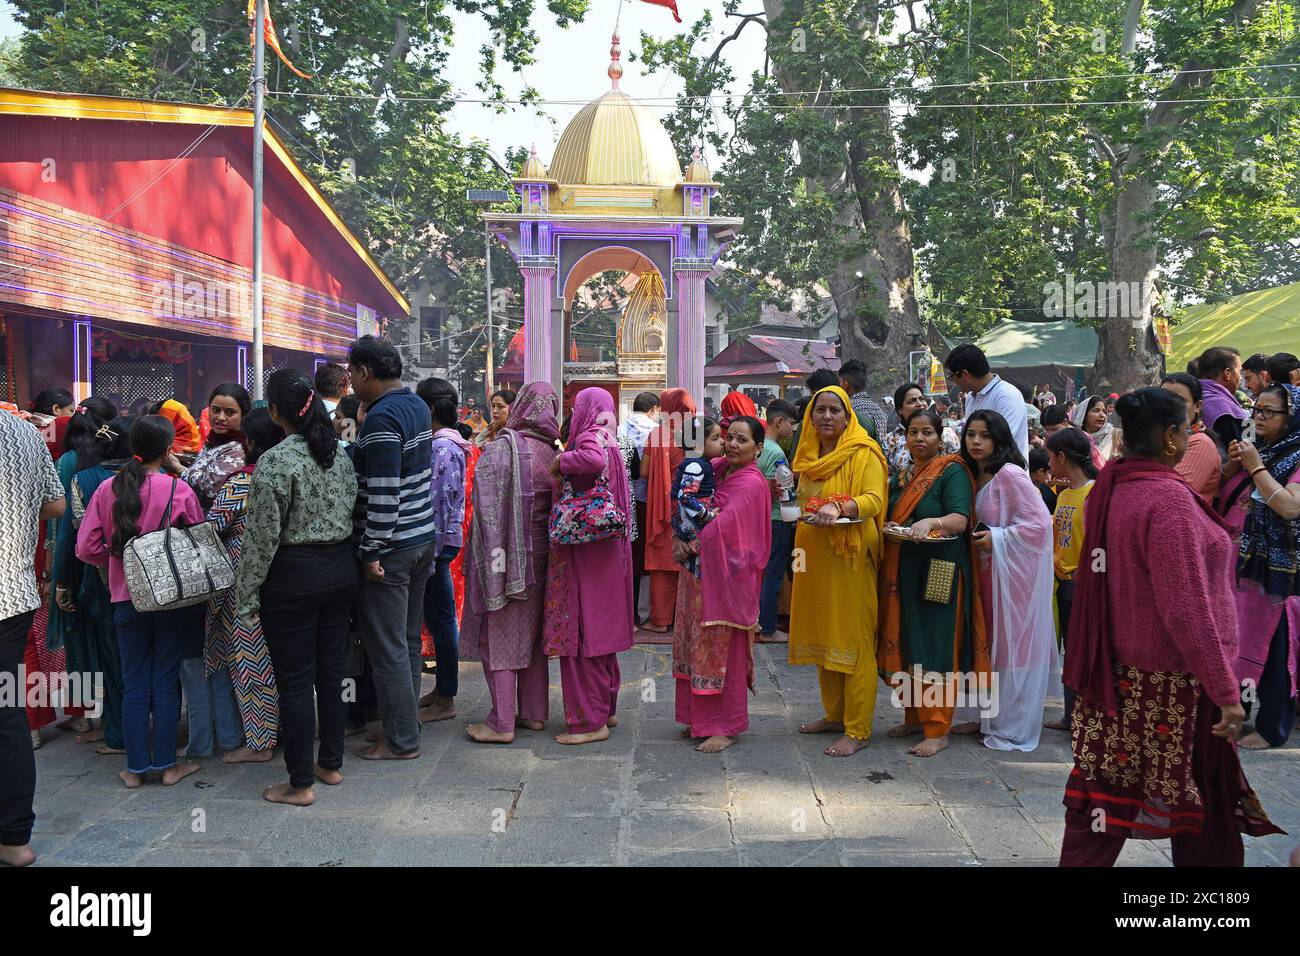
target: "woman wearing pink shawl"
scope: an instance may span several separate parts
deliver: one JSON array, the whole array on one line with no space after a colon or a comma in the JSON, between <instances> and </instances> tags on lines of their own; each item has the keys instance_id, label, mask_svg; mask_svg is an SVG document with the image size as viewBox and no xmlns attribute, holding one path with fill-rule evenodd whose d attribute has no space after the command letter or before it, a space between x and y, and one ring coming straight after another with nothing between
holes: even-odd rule
<instances>
[{"instance_id":1,"label":"woman wearing pink shawl","mask_svg":"<svg viewBox=\"0 0 1300 956\"><path fill-rule=\"evenodd\" d=\"M679 563L694 553L700 556L700 576L680 574L674 623L673 671L676 682L676 720L686 726L684 738L707 738L695 748L709 754L728 748L748 726L746 689L754 689L752 639L757 626L762 581L771 549L771 490L755 463L766 435L761 423L750 415L734 418L726 435L725 457L713 460L716 484L713 505L719 513L691 543L675 538L674 551Z\"/></svg>"},{"instance_id":2,"label":"woman wearing pink shawl","mask_svg":"<svg viewBox=\"0 0 1300 956\"><path fill-rule=\"evenodd\" d=\"M631 570L631 548L627 535L574 545L551 545L546 591L545 619L545 653L559 657L567 733L555 737L560 744L582 744L608 739L609 728L616 725L615 713L621 678L616 654L632 647L634 622L629 581ZM613 398L604 389L592 387L579 391L573 407L566 450L553 458L551 475L568 478L576 492L588 491L603 472L615 504L630 516L633 512L626 471L615 435L616 419Z\"/></svg>"},{"instance_id":3,"label":"woman wearing pink shawl","mask_svg":"<svg viewBox=\"0 0 1300 956\"><path fill-rule=\"evenodd\" d=\"M1044 698L1060 695L1059 668L1053 611L1053 521L1024 465L1005 418L995 411L982 410L972 413L965 425L961 455L976 478L975 520L987 529L975 531L974 538L980 557L979 583L995 681L989 698L978 700L984 745L990 749L1026 751L1036 750L1041 732Z\"/></svg>"},{"instance_id":4,"label":"woman wearing pink shawl","mask_svg":"<svg viewBox=\"0 0 1300 956\"><path fill-rule=\"evenodd\" d=\"M548 524L555 486L550 473L558 434L559 399L551 385L539 381L524 386L511 407L504 428L482 450L473 491L473 509L466 555L467 610L461 632L460 658L481 661L493 704L485 723L469 725L466 732L478 743L511 743L517 726L540 731L548 715L548 663L543 650L543 604L549 552Z\"/></svg>"}]
</instances>

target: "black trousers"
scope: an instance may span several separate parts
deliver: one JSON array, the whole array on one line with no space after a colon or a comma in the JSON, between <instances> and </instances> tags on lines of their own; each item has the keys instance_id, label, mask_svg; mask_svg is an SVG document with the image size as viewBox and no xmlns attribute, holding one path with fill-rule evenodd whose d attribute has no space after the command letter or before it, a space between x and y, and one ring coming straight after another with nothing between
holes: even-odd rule
<instances>
[{"instance_id":1,"label":"black trousers","mask_svg":"<svg viewBox=\"0 0 1300 956\"><path fill-rule=\"evenodd\" d=\"M347 541L329 545L281 546L260 592L262 626L272 661L279 693L280 735L291 786L299 789L311 786L314 780L313 753L317 719L319 714L319 755L315 762L325 769L337 770L342 767L347 703L354 696L342 681L343 661L351 611L358 584L357 563L352 545Z\"/></svg>"},{"instance_id":2,"label":"black trousers","mask_svg":"<svg viewBox=\"0 0 1300 956\"><path fill-rule=\"evenodd\" d=\"M0 844L11 846L28 845L35 818L33 806L36 780L36 765L25 711L26 683L20 679L27 637L36 612L32 611L0 620L0 678L12 688L13 699L5 689L0 689Z\"/></svg>"},{"instance_id":3,"label":"black trousers","mask_svg":"<svg viewBox=\"0 0 1300 956\"><path fill-rule=\"evenodd\" d=\"M1072 611L1075 583L1072 579L1068 581L1058 579L1057 598L1062 655L1069 655L1068 640L1069 619ZM1064 690L1064 709L1063 718L1067 730L1071 729L1071 724L1075 698L1075 692L1067 686Z\"/></svg>"}]
</instances>

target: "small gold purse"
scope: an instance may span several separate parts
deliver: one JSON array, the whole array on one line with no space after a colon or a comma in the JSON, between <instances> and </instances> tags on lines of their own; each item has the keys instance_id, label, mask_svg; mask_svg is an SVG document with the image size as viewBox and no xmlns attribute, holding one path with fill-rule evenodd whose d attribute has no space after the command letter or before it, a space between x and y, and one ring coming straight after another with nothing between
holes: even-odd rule
<instances>
[{"instance_id":1,"label":"small gold purse","mask_svg":"<svg viewBox=\"0 0 1300 956\"><path fill-rule=\"evenodd\" d=\"M929 561L923 594L924 600L937 604L946 605L952 602L957 568L955 561L933 558Z\"/></svg>"}]
</instances>

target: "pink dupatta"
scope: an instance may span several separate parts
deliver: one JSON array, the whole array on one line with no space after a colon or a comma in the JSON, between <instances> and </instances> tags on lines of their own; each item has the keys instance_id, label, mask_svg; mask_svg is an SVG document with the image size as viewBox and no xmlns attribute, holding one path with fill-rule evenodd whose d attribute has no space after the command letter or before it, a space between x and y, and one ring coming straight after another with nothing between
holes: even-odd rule
<instances>
[{"instance_id":1,"label":"pink dupatta","mask_svg":"<svg viewBox=\"0 0 1300 956\"><path fill-rule=\"evenodd\" d=\"M713 502L720 512L700 533L700 580L683 573L674 628L673 676L689 681L692 694L715 695L723 692L731 643L737 632L756 631L762 580L771 549L771 492L766 480L753 462L731 473L724 458L713 460L717 486ZM752 647L745 682L753 689Z\"/></svg>"},{"instance_id":2,"label":"pink dupatta","mask_svg":"<svg viewBox=\"0 0 1300 956\"><path fill-rule=\"evenodd\" d=\"M526 591L536 583L534 564L529 558L530 529L527 522L534 493L532 472L521 468L520 444L531 441L552 447L558 436L559 401L555 390L545 382L525 384L511 407L508 420L496 437L482 451L473 492L475 513L471 523L470 547L471 585L467 591L471 610L478 614L502 609L510 599L522 599Z\"/></svg>"}]
</instances>

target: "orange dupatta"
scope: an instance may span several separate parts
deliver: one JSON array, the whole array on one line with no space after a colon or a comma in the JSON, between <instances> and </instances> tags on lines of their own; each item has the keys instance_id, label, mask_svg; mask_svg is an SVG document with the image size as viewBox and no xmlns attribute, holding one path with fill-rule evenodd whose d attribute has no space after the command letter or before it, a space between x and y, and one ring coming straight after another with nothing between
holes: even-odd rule
<instances>
[{"instance_id":1,"label":"orange dupatta","mask_svg":"<svg viewBox=\"0 0 1300 956\"><path fill-rule=\"evenodd\" d=\"M684 459L684 452L678 443L684 418L696 415L696 407L689 392L681 387L663 391L660 396L661 423L657 431L650 434L642 459L644 472L647 479L646 526L642 533L645 539L646 570L677 571L681 568L672 559L672 508L671 493L675 467Z\"/></svg>"},{"instance_id":2,"label":"orange dupatta","mask_svg":"<svg viewBox=\"0 0 1300 956\"><path fill-rule=\"evenodd\" d=\"M899 586L901 542L884 537L884 558L880 579L880 606L879 635L877 647L878 667L883 680L893 684L890 676L906 670L901 653L901 608ZM898 524L904 524L947 467L956 463L971 483L973 496L975 491L974 479L958 454L936 456L919 473L915 473L901 494L889 519ZM992 674L990 647L983 616L981 591L976 582L980 567L976 547L968 536L971 564L973 647L972 668L975 673ZM953 672L958 670L963 640L962 615L958 614L953 653ZM956 598L959 603L963 600L962 587L959 583Z\"/></svg>"}]
</instances>

